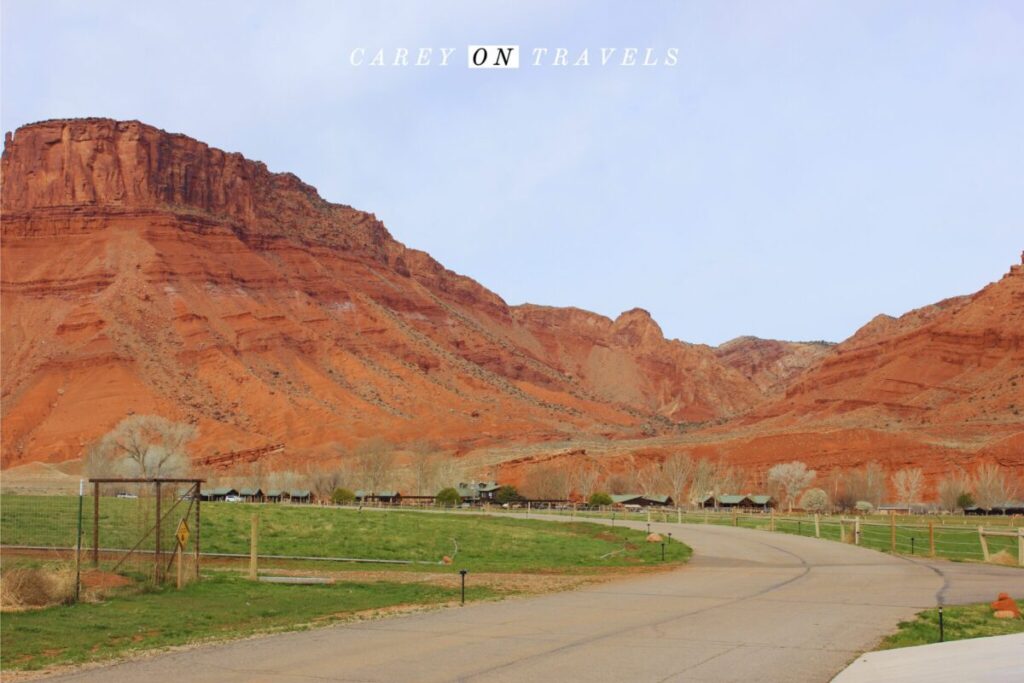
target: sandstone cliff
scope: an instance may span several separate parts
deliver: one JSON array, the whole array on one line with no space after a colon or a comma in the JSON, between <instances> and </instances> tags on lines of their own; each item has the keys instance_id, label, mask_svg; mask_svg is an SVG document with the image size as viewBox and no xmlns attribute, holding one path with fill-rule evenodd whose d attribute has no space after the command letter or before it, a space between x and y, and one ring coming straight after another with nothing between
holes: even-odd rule
<instances>
[{"instance_id":1,"label":"sandstone cliff","mask_svg":"<svg viewBox=\"0 0 1024 683\"><path fill-rule=\"evenodd\" d=\"M494 293L396 241L373 215L326 201L292 174L272 173L262 164L138 122L80 119L32 123L6 139L2 163L2 445L3 465L79 458L84 446L129 413L157 413L199 424L201 454L285 443L294 456L319 454L376 434L397 442L427 437L461 451L503 440L541 441L585 434L619 438L672 430L674 421L708 420L743 413L764 398L757 384L717 358L713 348L667 340L645 311L629 311L614 321L584 311L526 306L510 308Z\"/></svg>"}]
</instances>

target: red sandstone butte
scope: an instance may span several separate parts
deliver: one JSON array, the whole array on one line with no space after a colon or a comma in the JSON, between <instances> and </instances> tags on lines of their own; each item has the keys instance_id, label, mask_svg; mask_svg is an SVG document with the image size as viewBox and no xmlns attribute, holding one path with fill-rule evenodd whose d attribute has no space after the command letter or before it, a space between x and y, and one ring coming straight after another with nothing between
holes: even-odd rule
<instances>
[{"instance_id":1,"label":"red sandstone butte","mask_svg":"<svg viewBox=\"0 0 1024 683\"><path fill-rule=\"evenodd\" d=\"M822 472L876 460L889 469L921 465L930 477L986 460L1024 468L1024 270L1020 265L981 291L893 317L879 316L839 345L740 338L716 348L666 339L655 320L640 308L613 319L579 309L506 304L497 294L395 240L374 215L325 200L293 174L270 172L265 165L138 122L75 118L30 124L7 136L2 158L0 267L2 467L70 461L127 414L155 413L198 424L197 463L224 470L275 456L287 467L336 454L371 436L402 444L426 439L478 468L518 482L535 466L562 467L589 460L607 472L622 472L677 452L726 460L758 473L774 462L799 459Z\"/></svg>"}]
</instances>

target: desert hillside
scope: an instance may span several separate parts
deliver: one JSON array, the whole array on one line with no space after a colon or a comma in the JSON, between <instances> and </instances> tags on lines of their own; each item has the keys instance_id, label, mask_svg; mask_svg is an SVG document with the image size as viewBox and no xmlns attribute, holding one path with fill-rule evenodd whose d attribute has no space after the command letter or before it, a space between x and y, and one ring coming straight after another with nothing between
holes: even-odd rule
<instances>
[{"instance_id":1,"label":"desert hillside","mask_svg":"<svg viewBox=\"0 0 1024 683\"><path fill-rule=\"evenodd\" d=\"M5 140L2 164L2 462L4 469L35 462L58 463L80 459L85 447L127 415L157 413L199 426L193 458L228 470L282 443L288 463L316 459L375 436L400 445L423 439L515 480L536 463L603 457L608 471L676 451L729 460L757 472L777 461L799 458L822 470L877 460L891 468L920 463L931 475L984 458L1024 466L1024 269L1020 266L976 294L951 299L893 318L881 315L839 345L740 338L716 348L667 339L646 310L632 309L613 320L581 309L506 304L497 294L395 240L374 215L325 200L295 176L138 122L75 118L22 126Z\"/></svg>"},{"instance_id":2,"label":"desert hillside","mask_svg":"<svg viewBox=\"0 0 1024 683\"><path fill-rule=\"evenodd\" d=\"M665 339L656 323L643 310L628 311L615 320L581 310L509 305L473 280L447 270L428 255L399 244L373 215L326 201L292 174L270 172L263 164L136 122L76 118L27 125L6 138L2 164L3 466L34 461L57 462L80 457L83 447L129 413L158 413L199 425L201 457L281 443L297 459L378 435L397 443L425 437L461 452L511 439L524 442L570 439L578 435L624 438L673 432L676 423L715 420L745 413L775 390L719 358L713 348Z\"/></svg>"}]
</instances>

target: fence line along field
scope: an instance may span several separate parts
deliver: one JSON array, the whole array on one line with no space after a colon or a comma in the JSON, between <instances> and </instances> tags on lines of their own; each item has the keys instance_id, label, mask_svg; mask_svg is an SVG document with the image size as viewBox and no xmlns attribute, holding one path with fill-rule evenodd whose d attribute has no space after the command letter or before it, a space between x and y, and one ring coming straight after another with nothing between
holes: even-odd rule
<instances>
[{"instance_id":1,"label":"fence line along field","mask_svg":"<svg viewBox=\"0 0 1024 683\"><path fill-rule=\"evenodd\" d=\"M660 547L645 542L640 532L585 523L558 524L481 514L367 510L327 506L256 505L232 503L202 503L202 549L204 554L248 554L253 513L259 514L259 556L375 559L414 562L393 568L437 570L437 566L446 555L463 568L475 571L542 571L645 566L662 563ZM77 533L78 497L7 495L0 511L4 547L74 548ZM111 498L104 498L100 507L100 549L128 549L140 539L139 507L148 504L143 500ZM685 560L689 550L675 542L666 549L666 562ZM92 531L91 513L83 516L83 548L91 548ZM155 542L150 535L140 547L151 551ZM166 531L165 546L173 536ZM84 509L92 509L88 499Z\"/></svg>"},{"instance_id":2,"label":"fence line along field","mask_svg":"<svg viewBox=\"0 0 1024 683\"><path fill-rule=\"evenodd\" d=\"M730 511L662 509L644 511L626 510L586 510L571 512L560 510L545 511L545 514L573 515L578 519L607 519L629 521L679 522L686 524L717 524L814 537L840 542L853 543L876 550L908 555L930 556L934 540L934 556L957 561L994 561L1004 564L1024 566L1019 530L1024 527L1024 519L1018 516L912 515L901 516L879 515L846 516L836 515L819 515L816 528L814 515L791 514L774 516L766 512L738 514ZM979 535L980 526L985 532Z\"/></svg>"}]
</instances>

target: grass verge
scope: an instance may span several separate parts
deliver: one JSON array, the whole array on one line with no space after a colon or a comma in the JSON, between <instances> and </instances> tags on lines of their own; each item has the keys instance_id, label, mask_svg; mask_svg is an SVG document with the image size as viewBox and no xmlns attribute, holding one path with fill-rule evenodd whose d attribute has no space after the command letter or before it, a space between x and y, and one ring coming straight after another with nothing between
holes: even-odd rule
<instances>
[{"instance_id":1,"label":"grass verge","mask_svg":"<svg viewBox=\"0 0 1024 683\"><path fill-rule=\"evenodd\" d=\"M943 608L944 639L948 641L991 636L1006 635L1024 632L1024 619L997 619L992 616L992 608L986 603L959 606L947 606ZM883 640L878 649L882 650L930 644L939 642L939 631L938 608L920 612L913 621L900 622L897 631Z\"/></svg>"},{"instance_id":2,"label":"grass verge","mask_svg":"<svg viewBox=\"0 0 1024 683\"><path fill-rule=\"evenodd\" d=\"M70 606L4 614L0 640L0 665L4 670L41 668L48 666L106 660L139 651L283 630L297 630L351 618L367 611L418 605L436 605L460 599L456 590L426 583L342 582L329 585L284 585L253 582L231 572L212 572L201 581L189 585L180 591L168 588L117 597L102 603L82 603ZM467 588L466 601L488 599L502 594L490 588L473 586L471 581Z\"/></svg>"}]
</instances>

